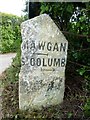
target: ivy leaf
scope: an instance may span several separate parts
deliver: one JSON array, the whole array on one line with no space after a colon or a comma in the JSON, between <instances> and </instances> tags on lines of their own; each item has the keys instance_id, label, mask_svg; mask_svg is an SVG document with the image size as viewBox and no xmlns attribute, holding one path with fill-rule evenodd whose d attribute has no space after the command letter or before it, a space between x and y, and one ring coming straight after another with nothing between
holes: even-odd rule
<instances>
[{"instance_id":1,"label":"ivy leaf","mask_svg":"<svg viewBox=\"0 0 90 120\"><path fill-rule=\"evenodd\" d=\"M40 9L41 9L41 10L40 14L44 13L46 8L43 4Z\"/></svg>"},{"instance_id":2,"label":"ivy leaf","mask_svg":"<svg viewBox=\"0 0 90 120\"><path fill-rule=\"evenodd\" d=\"M49 10L49 6L46 6L45 11L47 12Z\"/></svg>"},{"instance_id":3,"label":"ivy leaf","mask_svg":"<svg viewBox=\"0 0 90 120\"><path fill-rule=\"evenodd\" d=\"M80 73L79 74L82 76L86 71L85 68L82 68L76 71Z\"/></svg>"},{"instance_id":4,"label":"ivy leaf","mask_svg":"<svg viewBox=\"0 0 90 120\"><path fill-rule=\"evenodd\" d=\"M87 38L87 42L90 42L90 38Z\"/></svg>"}]
</instances>

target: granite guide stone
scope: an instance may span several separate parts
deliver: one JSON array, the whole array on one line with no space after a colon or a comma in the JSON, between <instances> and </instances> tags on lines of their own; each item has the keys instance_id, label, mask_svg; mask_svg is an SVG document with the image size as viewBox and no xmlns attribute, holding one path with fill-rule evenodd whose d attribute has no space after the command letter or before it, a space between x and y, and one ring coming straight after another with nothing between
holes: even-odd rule
<instances>
[{"instance_id":1,"label":"granite guide stone","mask_svg":"<svg viewBox=\"0 0 90 120\"><path fill-rule=\"evenodd\" d=\"M22 37L21 52L21 68L19 76L19 108L22 110L31 109L29 110L36 109L42 109L42 107L47 107L51 105L54 105L59 104L63 101L65 86L65 69L67 58L67 53L68 43L66 39L59 29L50 17L46 14L42 14L42 15L36 17L32 19L26 21L21 24L21 33Z\"/></svg>"}]
</instances>

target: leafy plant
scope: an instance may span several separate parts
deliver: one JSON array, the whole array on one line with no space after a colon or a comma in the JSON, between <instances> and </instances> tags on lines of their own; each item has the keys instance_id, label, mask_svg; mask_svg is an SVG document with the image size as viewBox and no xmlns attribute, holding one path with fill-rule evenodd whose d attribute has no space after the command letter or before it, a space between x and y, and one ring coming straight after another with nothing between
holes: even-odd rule
<instances>
[{"instance_id":1,"label":"leafy plant","mask_svg":"<svg viewBox=\"0 0 90 120\"><path fill-rule=\"evenodd\" d=\"M86 73L86 69L87 68L83 67L77 70L77 71L81 76L84 75L85 71Z\"/></svg>"},{"instance_id":2,"label":"leafy plant","mask_svg":"<svg viewBox=\"0 0 90 120\"><path fill-rule=\"evenodd\" d=\"M68 114L68 118L71 118L73 115L70 111Z\"/></svg>"},{"instance_id":3,"label":"leafy plant","mask_svg":"<svg viewBox=\"0 0 90 120\"><path fill-rule=\"evenodd\" d=\"M11 52L16 52L16 51L20 46L21 38L20 25L23 20L24 19L10 14L0 13L1 20L0 23L1 26L0 27L1 32L0 45L0 50L2 53Z\"/></svg>"},{"instance_id":4,"label":"leafy plant","mask_svg":"<svg viewBox=\"0 0 90 120\"><path fill-rule=\"evenodd\" d=\"M83 108L85 115L85 116L89 116L90 118L90 99L87 99L87 100Z\"/></svg>"}]
</instances>

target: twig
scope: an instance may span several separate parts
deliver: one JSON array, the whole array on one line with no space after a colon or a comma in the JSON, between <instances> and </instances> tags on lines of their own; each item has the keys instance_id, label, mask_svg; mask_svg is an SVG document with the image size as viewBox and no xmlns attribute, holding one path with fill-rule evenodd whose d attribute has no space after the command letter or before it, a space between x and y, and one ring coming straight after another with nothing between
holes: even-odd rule
<instances>
[{"instance_id":1,"label":"twig","mask_svg":"<svg viewBox=\"0 0 90 120\"><path fill-rule=\"evenodd\" d=\"M75 51L83 51L90 50L90 48L86 48L88 49L84 49L74 50ZM68 51L70 50L69 48ZM72 52L71 50L70 52Z\"/></svg>"},{"instance_id":2,"label":"twig","mask_svg":"<svg viewBox=\"0 0 90 120\"><path fill-rule=\"evenodd\" d=\"M84 65L74 62L68 60L68 62L75 64L79 66L86 67L90 68L90 67L89 67L85 65Z\"/></svg>"},{"instance_id":3,"label":"twig","mask_svg":"<svg viewBox=\"0 0 90 120\"><path fill-rule=\"evenodd\" d=\"M90 36L86 35L79 34L75 34L70 32L64 31L62 31L62 33L67 34L73 35L79 37L81 37L88 38L86 37L90 38Z\"/></svg>"}]
</instances>

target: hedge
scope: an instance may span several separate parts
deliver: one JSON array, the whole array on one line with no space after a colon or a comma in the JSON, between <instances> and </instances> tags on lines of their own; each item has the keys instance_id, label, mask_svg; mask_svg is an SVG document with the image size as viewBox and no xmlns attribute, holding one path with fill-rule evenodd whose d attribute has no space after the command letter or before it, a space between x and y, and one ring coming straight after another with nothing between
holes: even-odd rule
<instances>
[{"instance_id":1,"label":"hedge","mask_svg":"<svg viewBox=\"0 0 90 120\"><path fill-rule=\"evenodd\" d=\"M21 38L20 25L23 20L24 19L17 16L11 14L1 13L0 14L0 19L1 17L0 22L0 31L1 31L0 35L1 33L0 37L1 35L0 40L0 52L3 53L12 52L16 52L16 51L20 45L21 41Z\"/></svg>"}]
</instances>

